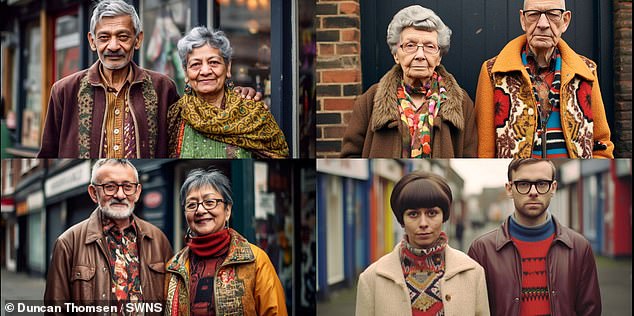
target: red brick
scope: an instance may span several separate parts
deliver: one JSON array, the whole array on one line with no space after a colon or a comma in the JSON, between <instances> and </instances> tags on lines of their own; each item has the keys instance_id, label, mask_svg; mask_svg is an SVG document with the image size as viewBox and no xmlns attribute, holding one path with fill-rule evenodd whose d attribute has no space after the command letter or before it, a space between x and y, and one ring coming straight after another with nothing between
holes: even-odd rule
<instances>
[{"instance_id":1,"label":"red brick","mask_svg":"<svg viewBox=\"0 0 634 316\"><path fill-rule=\"evenodd\" d=\"M345 43L343 44L337 44L336 47L336 54L338 55L355 54L359 54L359 45L356 43Z\"/></svg>"},{"instance_id":2,"label":"red brick","mask_svg":"<svg viewBox=\"0 0 634 316\"><path fill-rule=\"evenodd\" d=\"M346 128L345 126L326 126L324 127L323 128L323 138L328 139L342 139Z\"/></svg>"},{"instance_id":3,"label":"red brick","mask_svg":"<svg viewBox=\"0 0 634 316\"><path fill-rule=\"evenodd\" d=\"M361 81L361 75L358 69L352 70L327 70L321 71L321 83L352 83Z\"/></svg>"},{"instance_id":4,"label":"red brick","mask_svg":"<svg viewBox=\"0 0 634 316\"><path fill-rule=\"evenodd\" d=\"M342 14L351 14L358 15L359 13L359 4L357 3L344 2L339 4L339 13Z\"/></svg>"},{"instance_id":5,"label":"red brick","mask_svg":"<svg viewBox=\"0 0 634 316\"><path fill-rule=\"evenodd\" d=\"M318 56L330 56L334 55L335 51L335 45L333 44L327 44L319 43L318 46L318 53L317 51Z\"/></svg>"},{"instance_id":6,"label":"red brick","mask_svg":"<svg viewBox=\"0 0 634 316\"><path fill-rule=\"evenodd\" d=\"M352 110L352 108L354 104L354 98L325 98L321 101L323 101L323 110L328 111L336 111L343 110L348 111Z\"/></svg>"},{"instance_id":7,"label":"red brick","mask_svg":"<svg viewBox=\"0 0 634 316\"><path fill-rule=\"evenodd\" d=\"M346 42L354 41L355 42L359 42L360 33L358 29L345 29L340 31L340 37L341 41Z\"/></svg>"}]
</instances>

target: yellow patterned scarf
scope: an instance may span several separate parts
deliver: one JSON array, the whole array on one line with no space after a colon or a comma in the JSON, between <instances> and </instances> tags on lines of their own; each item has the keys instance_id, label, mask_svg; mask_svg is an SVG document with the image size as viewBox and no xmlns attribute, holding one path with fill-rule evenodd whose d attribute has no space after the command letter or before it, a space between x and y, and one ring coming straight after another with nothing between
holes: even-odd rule
<instances>
[{"instance_id":1,"label":"yellow patterned scarf","mask_svg":"<svg viewBox=\"0 0 634 316\"><path fill-rule=\"evenodd\" d=\"M184 95L171 108L168 115L171 122L183 120L197 131L213 140L240 147L253 152L258 156L269 158L286 158L289 153L288 147L283 134L272 115L264 106L263 102L256 102L252 100L243 99L235 92L225 90L225 108L221 109L193 95ZM181 125L177 123L171 125L172 129Z\"/></svg>"}]
</instances>

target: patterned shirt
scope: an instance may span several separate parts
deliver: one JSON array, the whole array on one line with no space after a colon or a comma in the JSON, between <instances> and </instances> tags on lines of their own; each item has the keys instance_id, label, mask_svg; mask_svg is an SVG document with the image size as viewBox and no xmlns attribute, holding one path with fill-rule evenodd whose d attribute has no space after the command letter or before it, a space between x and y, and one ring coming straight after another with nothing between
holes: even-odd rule
<instances>
[{"instance_id":1,"label":"patterned shirt","mask_svg":"<svg viewBox=\"0 0 634 316\"><path fill-rule=\"evenodd\" d=\"M559 92L561 84L560 74L561 70L561 65L556 64L561 62L560 53L556 47L551 56L548 66L544 67L540 67L537 62L535 54L529 48L527 43L524 49L523 53L526 57L525 62L529 75L532 79L536 95L536 100L539 104L540 108L545 108L548 116L541 118L540 111L538 111L537 128L535 132L533 150L532 154L533 158L567 158L568 154L564 135L561 123ZM544 153L543 142L546 138L546 153ZM542 119L547 122L544 129ZM545 138L542 135L546 133Z\"/></svg>"},{"instance_id":2,"label":"patterned shirt","mask_svg":"<svg viewBox=\"0 0 634 316\"><path fill-rule=\"evenodd\" d=\"M107 248L109 264L111 271L112 283L112 291L118 302L128 301L133 302L142 301L142 293L140 271L140 262L137 238L137 226L133 220L130 225L121 232L113 221L106 218L102 218L103 230L107 243Z\"/></svg>"},{"instance_id":3,"label":"patterned shirt","mask_svg":"<svg viewBox=\"0 0 634 316\"><path fill-rule=\"evenodd\" d=\"M131 113L128 98L133 72L131 66L126 79L122 87L117 91L107 80L100 67L99 67L102 82L106 88L106 107L103 143L103 157L114 158L137 158L136 151L136 138L134 120Z\"/></svg>"}]
</instances>

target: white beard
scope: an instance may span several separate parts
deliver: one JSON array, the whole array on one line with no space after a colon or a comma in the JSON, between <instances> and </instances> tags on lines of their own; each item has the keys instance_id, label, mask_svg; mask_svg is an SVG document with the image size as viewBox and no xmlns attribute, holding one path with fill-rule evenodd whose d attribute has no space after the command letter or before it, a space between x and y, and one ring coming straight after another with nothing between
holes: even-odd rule
<instances>
[{"instance_id":1,"label":"white beard","mask_svg":"<svg viewBox=\"0 0 634 316\"><path fill-rule=\"evenodd\" d=\"M115 202L111 200L107 205L101 206L100 207L101 210L104 216L108 218L115 219L125 219L131 216L134 210L134 203L130 204L126 199L124 203L126 203L128 208L125 210L119 211L115 211L110 208L110 204Z\"/></svg>"}]
</instances>

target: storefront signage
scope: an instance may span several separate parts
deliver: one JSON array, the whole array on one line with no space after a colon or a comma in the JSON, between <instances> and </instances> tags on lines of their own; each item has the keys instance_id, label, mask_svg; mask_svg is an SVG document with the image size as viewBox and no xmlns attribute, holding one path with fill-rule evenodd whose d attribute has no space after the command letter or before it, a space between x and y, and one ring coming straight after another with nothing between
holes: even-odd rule
<instances>
[{"instance_id":1,"label":"storefront signage","mask_svg":"<svg viewBox=\"0 0 634 316\"><path fill-rule=\"evenodd\" d=\"M39 190L28 195L26 200L29 213L30 212L37 211L41 211L44 205L44 196L43 191Z\"/></svg>"},{"instance_id":2,"label":"storefront signage","mask_svg":"<svg viewBox=\"0 0 634 316\"><path fill-rule=\"evenodd\" d=\"M367 180L369 178L368 161L367 159L317 159L317 171L319 172L342 176L352 178L363 180Z\"/></svg>"},{"instance_id":3,"label":"storefront signage","mask_svg":"<svg viewBox=\"0 0 634 316\"><path fill-rule=\"evenodd\" d=\"M45 189L46 197L51 197L72 189L81 185L85 185L89 183L91 175L91 168L90 161L85 161L73 167L46 180L45 185Z\"/></svg>"},{"instance_id":4,"label":"storefront signage","mask_svg":"<svg viewBox=\"0 0 634 316\"><path fill-rule=\"evenodd\" d=\"M397 161L389 159L378 159L373 161L373 169L374 173L384 178L391 180L395 182L401 178L403 174L403 169L401 165Z\"/></svg>"},{"instance_id":5,"label":"storefront signage","mask_svg":"<svg viewBox=\"0 0 634 316\"><path fill-rule=\"evenodd\" d=\"M147 193L146 193L143 198L143 203L145 207L150 208L156 208L160 206L162 202L162 195L159 193L161 192L154 191Z\"/></svg>"}]
</instances>

